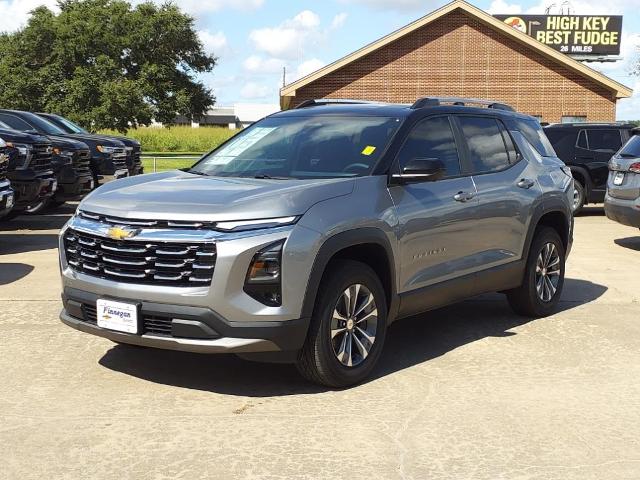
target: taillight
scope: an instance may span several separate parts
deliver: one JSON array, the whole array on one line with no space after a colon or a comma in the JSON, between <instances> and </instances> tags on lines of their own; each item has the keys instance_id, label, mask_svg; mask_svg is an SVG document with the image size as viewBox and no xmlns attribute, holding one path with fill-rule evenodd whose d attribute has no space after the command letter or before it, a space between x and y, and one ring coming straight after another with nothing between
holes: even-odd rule
<instances>
[{"instance_id":1,"label":"taillight","mask_svg":"<svg viewBox=\"0 0 640 480\"><path fill-rule=\"evenodd\" d=\"M640 162L638 162L631 164L629 167L629 171L635 173L640 173Z\"/></svg>"}]
</instances>

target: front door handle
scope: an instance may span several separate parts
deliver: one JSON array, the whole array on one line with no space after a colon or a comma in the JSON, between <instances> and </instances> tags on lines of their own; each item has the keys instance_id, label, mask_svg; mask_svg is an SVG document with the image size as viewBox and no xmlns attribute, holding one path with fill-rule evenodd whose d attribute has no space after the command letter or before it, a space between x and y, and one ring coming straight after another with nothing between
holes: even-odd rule
<instances>
[{"instance_id":1,"label":"front door handle","mask_svg":"<svg viewBox=\"0 0 640 480\"><path fill-rule=\"evenodd\" d=\"M525 189L529 189L534 186L535 182L533 180L527 179L521 179L517 184L518 187L521 188Z\"/></svg>"},{"instance_id":2,"label":"front door handle","mask_svg":"<svg viewBox=\"0 0 640 480\"><path fill-rule=\"evenodd\" d=\"M462 192L458 192L453 198L457 201L463 203L473 199L476 195L474 193L461 191Z\"/></svg>"}]
</instances>

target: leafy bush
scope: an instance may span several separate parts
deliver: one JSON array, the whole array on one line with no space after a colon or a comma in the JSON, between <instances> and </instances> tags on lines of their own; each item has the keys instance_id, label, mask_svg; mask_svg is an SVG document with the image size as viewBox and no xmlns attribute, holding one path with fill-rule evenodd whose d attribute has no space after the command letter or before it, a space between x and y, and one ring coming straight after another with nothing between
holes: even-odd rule
<instances>
[{"instance_id":1,"label":"leafy bush","mask_svg":"<svg viewBox=\"0 0 640 480\"><path fill-rule=\"evenodd\" d=\"M152 152L188 152L201 153L208 152L222 143L239 131L218 127L210 127L192 128L188 126L174 126L169 128L159 127L141 127L129 130L126 136L140 141L142 145L143 153ZM109 130L102 130L100 133L115 135L121 135L120 133Z\"/></svg>"}]
</instances>

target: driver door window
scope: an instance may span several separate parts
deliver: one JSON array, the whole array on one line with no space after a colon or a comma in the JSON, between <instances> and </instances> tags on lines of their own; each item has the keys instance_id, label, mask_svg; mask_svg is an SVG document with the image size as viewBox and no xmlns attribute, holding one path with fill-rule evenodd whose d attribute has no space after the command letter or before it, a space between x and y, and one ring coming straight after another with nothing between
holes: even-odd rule
<instances>
[{"instance_id":1,"label":"driver door window","mask_svg":"<svg viewBox=\"0 0 640 480\"><path fill-rule=\"evenodd\" d=\"M406 163L415 158L431 158L440 160L445 166L446 170L445 177L453 177L461 175L460 161L453 131L449 118L446 115L441 117L435 117L424 120L417 124L409 135L402 148L400 154L400 168L404 167Z\"/></svg>"}]
</instances>

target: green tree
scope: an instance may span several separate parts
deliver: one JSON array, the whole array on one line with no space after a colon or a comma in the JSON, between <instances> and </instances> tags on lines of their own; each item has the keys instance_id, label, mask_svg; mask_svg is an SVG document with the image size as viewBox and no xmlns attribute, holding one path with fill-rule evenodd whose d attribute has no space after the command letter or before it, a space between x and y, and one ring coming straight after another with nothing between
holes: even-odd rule
<instances>
[{"instance_id":1,"label":"green tree","mask_svg":"<svg viewBox=\"0 0 640 480\"><path fill-rule=\"evenodd\" d=\"M126 0L59 0L59 14L44 7L36 8L26 26L18 32L0 35L0 107L60 113L92 130L110 128L125 132L128 128L149 124L152 119L169 124L178 114L193 118L201 115L216 102L212 91L196 78L199 74L211 71L216 64L216 58L206 53L196 31L193 18L182 12L174 2L159 5L149 2L132 7Z\"/></svg>"}]
</instances>

